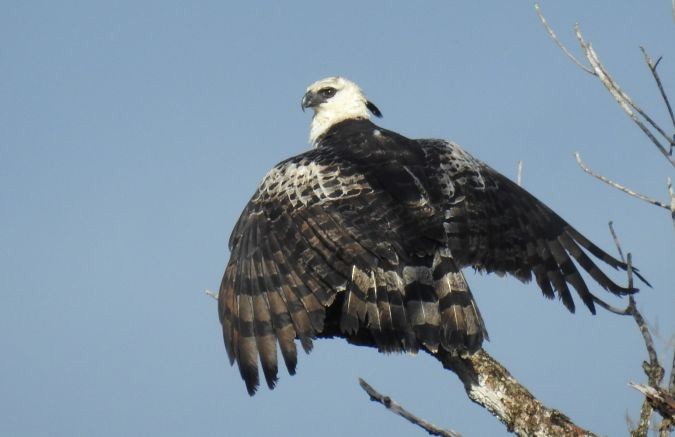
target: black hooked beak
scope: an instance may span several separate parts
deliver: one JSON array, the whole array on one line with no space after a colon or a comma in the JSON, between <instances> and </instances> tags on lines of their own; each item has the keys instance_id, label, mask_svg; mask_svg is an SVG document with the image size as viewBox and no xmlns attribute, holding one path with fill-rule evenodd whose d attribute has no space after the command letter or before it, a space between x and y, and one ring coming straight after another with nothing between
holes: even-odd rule
<instances>
[{"instance_id":1,"label":"black hooked beak","mask_svg":"<svg viewBox=\"0 0 675 437\"><path fill-rule=\"evenodd\" d=\"M312 91L308 91L303 97L301 103L301 108L303 112L308 108L311 108L316 106L325 101Z\"/></svg>"}]
</instances>

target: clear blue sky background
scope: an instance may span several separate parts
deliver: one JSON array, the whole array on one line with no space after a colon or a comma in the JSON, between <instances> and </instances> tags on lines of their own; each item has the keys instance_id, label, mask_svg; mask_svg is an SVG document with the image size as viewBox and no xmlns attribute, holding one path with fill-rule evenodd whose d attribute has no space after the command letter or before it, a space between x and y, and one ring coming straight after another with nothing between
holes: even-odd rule
<instances>
[{"instance_id":1,"label":"clear blue sky background","mask_svg":"<svg viewBox=\"0 0 675 437\"><path fill-rule=\"evenodd\" d=\"M337 73L357 81L385 115L380 125L413 137L451 138L511 178L518 160L524 160L524 185L603 248L614 251L606 224L612 218L625 246L655 288L639 294L639 306L660 331L659 350L669 360L665 342L675 331L675 235L667 213L610 189L578 170L572 155L577 149L592 167L640 191L665 199L665 178L673 172L597 81L574 66L549 39L528 1L508 2L308 2L47 1L43 2L3 2L0 29L0 435L35 436L197 435L204 436L423 435L417 429L371 402L356 384L359 376L434 423L471 435L504 435L504 427L468 400L456 377L427 356L386 356L336 340L318 341L312 355L300 357L297 376L282 375L277 389L248 398L236 369L228 365L214 301L202 291L217 288L229 254L226 243L238 215L266 171L278 161L306 150L310 114L300 112L300 99L309 82ZM533 284L466 272L492 336L486 348L541 399L601 434L626 434L625 415L636 416L641 397L625 384L644 380L640 365L646 354L633 321L603 312L593 317L583 308L571 316L559 302L547 301ZM653 2L545 2L542 8L565 42L575 48L572 28L577 20L623 88L667 127L667 118L637 46L645 45L654 56L664 55L660 73L675 100L675 28L668 0Z\"/></svg>"}]
</instances>

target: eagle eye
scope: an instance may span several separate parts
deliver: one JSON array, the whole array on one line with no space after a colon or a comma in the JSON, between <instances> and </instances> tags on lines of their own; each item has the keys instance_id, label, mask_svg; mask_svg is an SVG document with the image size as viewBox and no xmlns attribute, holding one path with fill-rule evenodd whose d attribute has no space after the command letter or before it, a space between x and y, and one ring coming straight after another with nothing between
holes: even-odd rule
<instances>
[{"instance_id":1,"label":"eagle eye","mask_svg":"<svg viewBox=\"0 0 675 437\"><path fill-rule=\"evenodd\" d=\"M334 88L330 87L326 87L321 89L318 91L318 94L325 98L329 98L335 95L336 91L338 91Z\"/></svg>"}]
</instances>

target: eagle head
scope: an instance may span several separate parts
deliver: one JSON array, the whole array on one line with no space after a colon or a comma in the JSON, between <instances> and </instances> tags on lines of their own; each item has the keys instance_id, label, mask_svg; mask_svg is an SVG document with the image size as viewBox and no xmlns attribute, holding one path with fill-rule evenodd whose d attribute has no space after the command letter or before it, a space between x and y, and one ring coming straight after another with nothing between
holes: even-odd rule
<instances>
[{"instance_id":1,"label":"eagle head","mask_svg":"<svg viewBox=\"0 0 675 437\"><path fill-rule=\"evenodd\" d=\"M319 137L335 124L348 119L368 119L371 113L378 117L383 116L378 108L366 98L361 89L354 83L342 77L334 76L317 81L310 85L302 99L301 106L303 110L311 107L314 111L310 132L310 142L316 144Z\"/></svg>"}]
</instances>

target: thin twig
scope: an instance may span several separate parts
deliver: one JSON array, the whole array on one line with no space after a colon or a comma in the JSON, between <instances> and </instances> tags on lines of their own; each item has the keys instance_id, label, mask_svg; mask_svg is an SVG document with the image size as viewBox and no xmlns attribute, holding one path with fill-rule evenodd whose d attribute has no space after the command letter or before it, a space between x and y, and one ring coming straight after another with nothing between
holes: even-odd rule
<instances>
[{"instance_id":1,"label":"thin twig","mask_svg":"<svg viewBox=\"0 0 675 437\"><path fill-rule=\"evenodd\" d=\"M576 161L583 171L591 175L613 187L618 189L632 196L654 205L664 208L671 211L671 206L642 194L636 192L618 183L613 181L606 177L597 173L592 170L584 163L582 161L579 153L575 152Z\"/></svg>"},{"instance_id":2,"label":"thin twig","mask_svg":"<svg viewBox=\"0 0 675 437\"><path fill-rule=\"evenodd\" d=\"M461 437L460 434L450 430L446 430L439 428L432 424L416 416L405 409L399 404L388 396L382 395L366 382L363 379L359 378L359 384L370 397L371 400L381 404L394 413L403 417L412 423L422 428L431 435L446 437Z\"/></svg>"},{"instance_id":3,"label":"thin twig","mask_svg":"<svg viewBox=\"0 0 675 437\"><path fill-rule=\"evenodd\" d=\"M622 309L617 307L615 307L599 298L598 297L593 295L593 301L608 311L621 316L631 315L629 309L629 308Z\"/></svg>"},{"instance_id":4,"label":"thin twig","mask_svg":"<svg viewBox=\"0 0 675 437\"><path fill-rule=\"evenodd\" d=\"M654 342L646 322L637 308L634 297L629 295L629 304L625 311L633 316L642 334L644 340L651 364L654 365L659 366L658 359L654 345ZM633 278L632 254L629 252L626 257L628 283L629 288L632 288ZM609 224L610 231L623 261L623 252L617 235L614 229L611 220ZM653 384L650 379L650 384L656 386L660 383L663 376L663 370L661 367L661 375L658 380Z\"/></svg>"},{"instance_id":5,"label":"thin twig","mask_svg":"<svg viewBox=\"0 0 675 437\"><path fill-rule=\"evenodd\" d=\"M622 315L631 315L635 321L642 335L649 359L649 362L643 361L643 369L648 378L649 385L653 387L658 387L663 377L664 371L659 362L652 335L644 318L638 309L634 297L629 295L629 303L625 310L621 310L605 303L596 298L595 301L606 309L614 313ZM641 407L639 423L637 427L630 432L633 437L639 437L647 436L649 429L649 423L653 410L652 404L648 398L645 398ZM632 289L633 283L633 270L631 253L627 253L625 260L627 265L628 287ZM612 222L610 220L609 225L610 232L623 262L624 259L623 251L617 234L614 229Z\"/></svg>"},{"instance_id":6,"label":"thin twig","mask_svg":"<svg viewBox=\"0 0 675 437\"><path fill-rule=\"evenodd\" d=\"M658 387L663 377L664 371L659 363L652 336L642 315L637 308L635 301L631 295L629 298L629 309L641 332L650 361L644 361L642 367L648 379L648 384L654 387ZM641 408L640 418L638 428L630 434L634 436L646 436L649 425L649 420L653 411L651 404L646 397Z\"/></svg>"},{"instance_id":7,"label":"thin twig","mask_svg":"<svg viewBox=\"0 0 675 437\"><path fill-rule=\"evenodd\" d=\"M673 359L670 374L670 379L668 389L671 394L675 396L675 351L673 354Z\"/></svg>"},{"instance_id":8,"label":"thin twig","mask_svg":"<svg viewBox=\"0 0 675 437\"><path fill-rule=\"evenodd\" d=\"M522 187L522 181L523 165L523 161L521 160L519 160L517 164L517 185Z\"/></svg>"},{"instance_id":9,"label":"thin twig","mask_svg":"<svg viewBox=\"0 0 675 437\"><path fill-rule=\"evenodd\" d=\"M207 295L217 300L218 300L219 294L218 292L214 292L208 289L205 289L204 292Z\"/></svg>"},{"instance_id":10,"label":"thin twig","mask_svg":"<svg viewBox=\"0 0 675 437\"><path fill-rule=\"evenodd\" d=\"M587 59L590 63L598 78L614 98L624 111L638 126L670 163L675 167L675 159L636 114L634 110L666 138L670 144L671 141L648 115L630 99L630 98L618 85L605 69L591 45L585 41L578 25L575 28L576 37Z\"/></svg>"},{"instance_id":11,"label":"thin twig","mask_svg":"<svg viewBox=\"0 0 675 437\"><path fill-rule=\"evenodd\" d=\"M564 46L546 20L541 11L539 4L535 3L535 9L542 23L550 36L563 52L567 56L580 68L584 71L597 77L612 95L626 113L651 141L671 164L675 167L675 157L672 153L675 143L675 135L669 136L656 122L637 105L630 98L618 85L604 67L590 44L585 41L581 32L579 25L575 25L575 32L578 42L591 66L590 68L582 63ZM675 126L675 118L656 70L658 62L654 64L643 49L647 63L658 85ZM643 119L650 125L669 143L669 149L665 148L641 119Z\"/></svg>"},{"instance_id":12,"label":"thin twig","mask_svg":"<svg viewBox=\"0 0 675 437\"><path fill-rule=\"evenodd\" d=\"M623 252L621 248L619 240L613 226L613 221L609 221L608 225L615 244L617 248L620 258L623 262L626 262Z\"/></svg>"},{"instance_id":13,"label":"thin twig","mask_svg":"<svg viewBox=\"0 0 675 437\"><path fill-rule=\"evenodd\" d=\"M629 253L627 253L627 262L626 260L627 267L626 271L628 279L628 287L629 289L633 289L633 276L634 270L632 264L632 255L629 251Z\"/></svg>"},{"instance_id":14,"label":"thin twig","mask_svg":"<svg viewBox=\"0 0 675 437\"><path fill-rule=\"evenodd\" d=\"M629 97L618 85L605 69L591 45L585 41L578 25L575 28L575 32L580 45L584 51L586 57L595 71L597 76L624 111L638 126L670 163L675 166L675 159L665 147L660 142L638 116L632 111L634 110L653 127L672 145L672 141L658 125L638 106Z\"/></svg>"},{"instance_id":15,"label":"thin twig","mask_svg":"<svg viewBox=\"0 0 675 437\"><path fill-rule=\"evenodd\" d=\"M671 399L675 399L675 352L673 355L673 360L670 373L670 379L668 389ZM662 423L662 434L665 436L669 435L669 433L675 425L675 419L671 418L670 420L664 420L664 423Z\"/></svg>"},{"instance_id":16,"label":"thin twig","mask_svg":"<svg viewBox=\"0 0 675 437\"><path fill-rule=\"evenodd\" d=\"M664 89L657 70L658 65L662 58L661 57L654 63L651 58L646 51L644 47L640 47L646 62L656 82L669 114L674 128L675 128L675 116L672 108L666 93ZM671 153L672 151L673 143L673 139L670 139L671 145Z\"/></svg>"},{"instance_id":17,"label":"thin twig","mask_svg":"<svg viewBox=\"0 0 675 437\"><path fill-rule=\"evenodd\" d=\"M660 62L661 58L658 59L656 63L653 63L643 47L640 47L643 53L646 62L656 82L674 125L675 125L675 120L672 119L673 115L669 101L661 82L657 70L658 63ZM670 136L638 106L636 105L629 98L629 102L634 109L670 144L670 153L675 143L672 136Z\"/></svg>"},{"instance_id":18,"label":"thin twig","mask_svg":"<svg viewBox=\"0 0 675 437\"><path fill-rule=\"evenodd\" d=\"M593 295L593 301L605 309L615 314L624 316L627 315L632 315L630 305L624 309L619 308L615 307L601 299ZM612 221L609 221L608 225L616 247L618 251L621 261L625 263L626 261L619 240L618 236L614 229ZM631 268L632 271L632 265Z\"/></svg>"},{"instance_id":19,"label":"thin twig","mask_svg":"<svg viewBox=\"0 0 675 437\"><path fill-rule=\"evenodd\" d=\"M673 225L675 226L675 191L673 188L672 180L669 176L667 179L667 187L668 193L670 197L670 203L671 217L673 221Z\"/></svg>"},{"instance_id":20,"label":"thin twig","mask_svg":"<svg viewBox=\"0 0 675 437\"><path fill-rule=\"evenodd\" d=\"M596 75L596 73L590 68L584 65L564 46L546 20L541 11L539 4L536 1L534 7L536 11L539 18L546 29L549 35L565 54L578 66L589 74Z\"/></svg>"}]
</instances>

